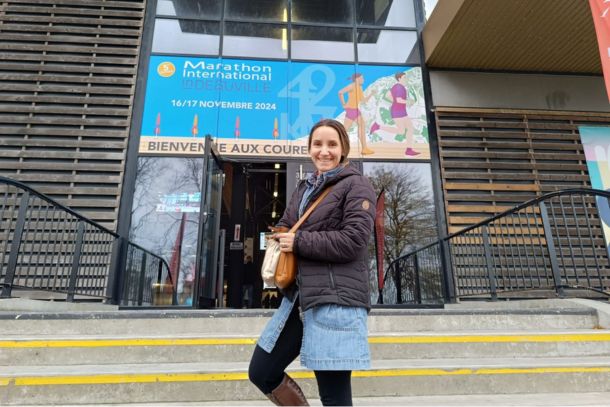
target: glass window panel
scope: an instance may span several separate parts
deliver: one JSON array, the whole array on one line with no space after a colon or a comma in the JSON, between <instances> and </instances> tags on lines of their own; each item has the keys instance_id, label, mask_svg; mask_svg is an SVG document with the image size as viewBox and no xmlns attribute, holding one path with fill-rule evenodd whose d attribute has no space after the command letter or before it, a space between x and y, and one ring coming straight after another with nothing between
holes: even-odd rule
<instances>
[{"instance_id":1,"label":"glass window panel","mask_svg":"<svg viewBox=\"0 0 610 407\"><path fill-rule=\"evenodd\" d=\"M292 58L297 59L301 59L333 61L347 61L352 62L354 59L354 51L352 29L325 27L292 27Z\"/></svg>"},{"instance_id":2,"label":"glass window panel","mask_svg":"<svg viewBox=\"0 0 610 407\"><path fill-rule=\"evenodd\" d=\"M187 20L171 19L157 19L154 30L152 51L157 52L183 54L193 54L218 55L219 50L220 28L220 23L214 22Z\"/></svg>"},{"instance_id":3,"label":"glass window panel","mask_svg":"<svg viewBox=\"0 0 610 407\"><path fill-rule=\"evenodd\" d=\"M225 18L241 18L282 21L287 21L287 0L250 0L246 1L242 0L226 0L226 7Z\"/></svg>"},{"instance_id":4,"label":"glass window panel","mask_svg":"<svg viewBox=\"0 0 610 407\"><path fill-rule=\"evenodd\" d=\"M358 25L372 25L384 27L410 27L415 28L416 24L413 0L356 0L356 21Z\"/></svg>"},{"instance_id":5,"label":"glass window panel","mask_svg":"<svg viewBox=\"0 0 610 407\"><path fill-rule=\"evenodd\" d=\"M287 27L278 25L241 23L225 23L225 29L223 45L223 56L230 56L262 57L275 58L287 58Z\"/></svg>"},{"instance_id":6,"label":"glass window panel","mask_svg":"<svg viewBox=\"0 0 610 407\"><path fill-rule=\"evenodd\" d=\"M186 304L190 302L194 279L201 197L201 190L204 159L198 158L139 157L132 213L130 240L162 257L170 264L175 264L179 260L178 270L170 270L177 278L178 299L180 304Z\"/></svg>"},{"instance_id":7,"label":"glass window panel","mask_svg":"<svg viewBox=\"0 0 610 407\"><path fill-rule=\"evenodd\" d=\"M431 167L429 163L407 163L363 162L363 173L371 180L377 196L383 187L385 192L384 243L383 269L385 270L392 261L401 256L436 240L437 236L435 209L433 198ZM423 301L432 301L441 298L439 271L437 261L421 262L426 265L420 269L420 280ZM376 304L379 296L374 238L369 245L371 302ZM396 287L391 279L387 279L383 292L384 304L394 304L396 297ZM403 284L402 300L413 300L413 291L410 284Z\"/></svg>"},{"instance_id":8,"label":"glass window panel","mask_svg":"<svg viewBox=\"0 0 610 407\"><path fill-rule=\"evenodd\" d=\"M221 10L222 0L159 0L157 6L157 15L166 15L175 16L194 17L210 19L220 19L221 15Z\"/></svg>"},{"instance_id":9,"label":"glass window panel","mask_svg":"<svg viewBox=\"0 0 610 407\"><path fill-rule=\"evenodd\" d=\"M324 23L353 25L353 5L352 0L292 0L292 7L291 9L293 22L304 22L326 24Z\"/></svg>"},{"instance_id":10,"label":"glass window panel","mask_svg":"<svg viewBox=\"0 0 610 407\"><path fill-rule=\"evenodd\" d=\"M358 62L364 62L387 63L397 63L420 64L419 51L417 44L417 33L413 31L399 31L359 29L357 34L358 40Z\"/></svg>"}]
</instances>

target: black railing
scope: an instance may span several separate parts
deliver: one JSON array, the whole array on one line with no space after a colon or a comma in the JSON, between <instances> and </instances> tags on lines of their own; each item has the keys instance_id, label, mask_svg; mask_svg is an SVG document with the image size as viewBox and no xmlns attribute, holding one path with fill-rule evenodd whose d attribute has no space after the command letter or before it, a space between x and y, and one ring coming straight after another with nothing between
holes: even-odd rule
<instances>
[{"instance_id":1,"label":"black railing","mask_svg":"<svg viewBox=\"0 0 610 407\"><path fill-rule=\"evenodd\" d=\"M610 214L610 192L592 189L570 189L550 193L528 201L513 208L402 256L391 263L386 271L382 298L386 304L416 303L420 304L449 302L461 298L497 299L501 297L534 297L565 296L567 288L576 296L610 296L610 260L599 212Z\"/></svg>"},{"instance_id":2,"label":"black railing","mask_svg":"<svg viewBox=\"0 0 610 407\"><path fill-rule=\"evenodd\" d=\"M122 238L117 234L20 182L0 176L0 298L12 297L13 289L43 291L65 294L65 300L70 301L99 298L111 303L126 305L152 305L159 299L158 292L175 304L176 294L166 261L145 249ZM123 274L118 271L122 269L120 255L123 250L127 252L127 260ZM118 282L120 276L124 282L121 286Z\"/></svg>"},{"instance_id":3,"label":"black railing","mask_svg":"<svg viewBox=\"0 0 610 407\"><path fill-rule=\"evenodd\" d=\"M441 269L441 256L439 250L439 245L435 243L421 248L397 259L389 265L384 278L384 287L381 296L384 304L434 304L443 303Z\"/></svg>"}]
</instances>

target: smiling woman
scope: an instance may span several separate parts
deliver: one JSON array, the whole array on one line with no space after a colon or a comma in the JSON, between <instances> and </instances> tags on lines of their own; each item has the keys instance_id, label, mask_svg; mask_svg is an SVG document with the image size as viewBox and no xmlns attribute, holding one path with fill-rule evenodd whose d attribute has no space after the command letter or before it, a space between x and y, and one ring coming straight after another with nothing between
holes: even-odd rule
<instances>
[{"instance_id":1,"label":"smiling woman","mask_svg":"<svg viewBox=\"0 0 610 407\"><path fill-rule=\"evenodd\" d=\"M339 163L346 163L346 158L349 154L350 150L350 144L347 132L344 126L336 120L325 119L320 121L312 128L308 142L308 147L309 153L318 171L323 172L337 167ZM325 169L320 169L316 163L316 160L328 161L334 155L332 168Z\"/></svg>"},{"instance_id":2,"label":"smiling woman","mask_svg":"<svg viewBox=\"0 0 610 407\"><path fill-rule=\"evenodd\" d=\"M334 128L327 126L321 126L314 131L310 140L309 149L309 153L316 168L321 173L328 171L337 167L344 158L344 154L342 152L339 133Z\"/></svg>"},{"instance_id":3,"label":"smiling woman","mask_svg":"<svg viewBox=\"0 0 610 407\"><path fill-rule=\"evenodd\" d=\"M320 203L301 225L297 232L275 232L272 237L279 241L282 252L293 252L298 262L297 283L280 290L284 296L280 306L260 336L249 367L249 379L277 405L309 405L297 383L283 371L300 353L301 365L314 371L322 405L352 405L351 370L367 369L370 365L370 356L367 338L367 312L370 308L370 297L366 256L368 242L373 229L375 195L371 183L353 166L349 165L346 158L349 153L349 141L346 129L340 122L332 119L323 119L313 126L309 134L307 146L316 171L306 180L298 185L282 217L273 230L293 227L320 196Z\"/></svg>"}]
</instances>

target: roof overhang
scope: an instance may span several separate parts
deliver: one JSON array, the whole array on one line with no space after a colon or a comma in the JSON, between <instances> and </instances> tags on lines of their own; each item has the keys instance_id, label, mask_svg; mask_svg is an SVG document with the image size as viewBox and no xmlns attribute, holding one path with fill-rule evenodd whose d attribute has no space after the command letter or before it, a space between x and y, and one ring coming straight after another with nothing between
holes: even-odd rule
<instances>
[{"instance_id":1,"label":"roof overhang","mask_svg":"<svg viewBox=\"0 0 610 407\"><path fill-rule=\"evenodd\" d=\"M587 0L439 0L423 30L426 63L429 68L466 70L586 74L601 75L601 65L594 25L589 5Z\"/></svg>"}]
</instances>

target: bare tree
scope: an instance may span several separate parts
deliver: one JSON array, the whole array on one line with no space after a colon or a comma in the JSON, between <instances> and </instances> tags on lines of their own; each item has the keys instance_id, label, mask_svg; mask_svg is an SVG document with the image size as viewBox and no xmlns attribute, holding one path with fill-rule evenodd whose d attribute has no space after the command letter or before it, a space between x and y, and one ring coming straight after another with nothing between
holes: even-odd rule
<instances>
[{"instance_id":1,"label":"bare tree","mask_svg":"<svg viewBox=\"0 0 610 407\"><path fill-rule=\"evenodd\" d=\"M393 261L409 252L429 243L437 238L436 220L431 189L421 178L413 167L406 166L394 167L377 167L368 175L378 195L383 189L385 197L384 218L384 269ZM378 289L376 273L371 273L371 291L374 298ZM376 268L375 246L371 244L369 253L372 261L371 269ZM413 281L408 281L402 286L407 289L413 290ZM376 297L371 300L376 301Z\"/></svg>"},{"instance_id":2,"label":"bare tree","mask_svg":"<svg viewBox=\"0 0 610 407\"><path fill-rule=\"evenodd\" d=\"M412 167L404 167L400 170L393 168L381 167L374 170L369 176L377 194L383 189L385 193L385 228L384 251L384 261L388 264L397 258L418 247L425 245L436 238L436 222L433 203L430 190Z\"/></svg>"},{"instance_id":3,"label":"bare tree","mask_svg":"<svg viewBox=\"0 0 610 407\"><path fill-rule=\"evenodd\" d=\"M159 165L164 165L155 157L139 157L137 162L136 185L134 196L134 201L132 207L131 216L132 222L129 234L129 240L135 240L143 226L149 221L149 217L155 212L155 200L147 192L152 188L153 184L157 179L157 174L168 169L163 166L158 169Z\"/></svg>"},{"instance_id":4,"label":"bare tree","mask_svg":"<svg viewBox=\"0 0 610 407\"><path fill-rule=\"evenodd\" d=\"M176 189L181 189L186 187L191 189L195 188L195 190L201 192L204 160L199 157L183 157L185 168L184 172L175 175L177 175L175 182Z\"/></svg>"}]
</instances>

